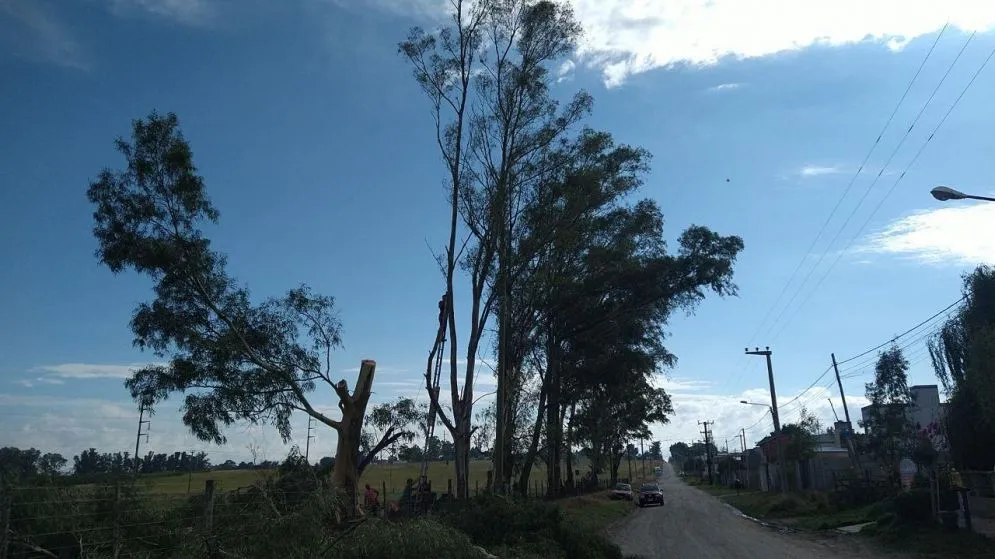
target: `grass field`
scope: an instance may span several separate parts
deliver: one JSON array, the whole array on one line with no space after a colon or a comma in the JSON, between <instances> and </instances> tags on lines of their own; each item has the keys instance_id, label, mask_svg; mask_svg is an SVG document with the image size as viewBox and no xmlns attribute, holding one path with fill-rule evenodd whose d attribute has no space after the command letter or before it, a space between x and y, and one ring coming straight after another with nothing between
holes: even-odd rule
<instances>
[{"instance_id":1,"label":"grass field","mask_svg":"<svg viewBox=\"0 0 995 559\"><path fill-rule=\"evenodd\" d=\"M229 491L249 486L275 472L269 470L218 470L186 474L158 475L143 477L149 492L177 496L202 492L208 479L212 479L219 483L222 491ZM388 498L396 498L402 492L406 478L417 479L420 473L420 463L371 464L361 477L360 484L369 484L382 492L385 486ZM433 462L428 465L428 477L435 492L447 492L450 479L455 483L454 467L451 462ZM483 490L486 484L487 472L491 467L491 461L471 461L470 466L469 485L471 493ZM545 492L546 469L540 465L532 469L530 494ZM642 462L633 462L633 477L641 480ZM645 466L648 476L660 462L647 460ZM628 473L627 465L623 464L618 473L624 478ZM574 466L583 473L586 469L586 463Z\"/></svg>"}]
</instances>

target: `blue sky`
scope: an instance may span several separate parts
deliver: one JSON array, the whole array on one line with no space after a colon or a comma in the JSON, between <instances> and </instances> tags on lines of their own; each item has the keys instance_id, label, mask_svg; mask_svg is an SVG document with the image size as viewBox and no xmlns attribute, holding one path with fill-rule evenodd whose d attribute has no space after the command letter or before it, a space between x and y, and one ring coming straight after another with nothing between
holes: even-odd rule
<instances>
[{"instance_id":1,"label":"blue sky","mask_svg":"<svg viewBox=\"0 0 995 559\"><path fill-rule=\"evenodd\" d=\"M137 414L121 383L130 366L152 359L132 348L128 320L135 305L149 297L149 282L130 273L114 277L95 260L86 186L102 167L122 164L111 142L151 110L176 111L222 219L212 238L230 256L231 270L260 297L277 295L303 281L338 300L346 341L335 362L350 383L361 358L378 360L377 399L415 393L442 284L428 247L442 247L447 224L442 168L433 146L429 108L395 47L411 25L439 22L441 1L231 0L0 0L0 255L5 263L0 308L0 445L34 446L72 454L90 445L109 450L132 449ZM926 140L995 47L995 9L984 2L951 2L943 13L932 2L799 2L786 12L769 2L583 0L574 4L587 33L576 56L561 67L560 97L587 88L597 101L589 124L654 153L643 194L661 202L671 239L691 223L742 236L747 246L736 268L740 297L707 300L693 316L674 316L668 343L680 362L661 383L673 392L678 415L655 433L666 442L696 438L698 420L714 420L718 441L745 427L754 441L771 425L761 408L741 405L738 400L769 401L762 359L742 356L744 345L772 345L782 421L794 419L802 403L830 421L829 395L842 415L838 394L828 374L803 393L828 367L830 351L844 360L907 330L958 298L961 273L995 255L995 205L935 202L927 190L945 183L978 193L995 192L995 108L984 94L995 86L995 62L983 70L932 138ZM209 448L187 435L169 401L153 420L149 449L207 448L219 460L246 457L249 443L276 459L287 451L270 429L239 427L226 449ZM934 383L921 338L937 321L901 339L913 364L913 382ZM861 174L856 171L946 21L949 25ZM859 415L866 358L842 365L851 412ZM904 141L903 136L972 33L976 33ZM811 254L806 251L851 180L854 184ZM319 431L317 455L331 452L335 436ZM869 194L837 238L837 233L868 188ZM477 392L488 392L493 379L481 378Z\"/></svg>"}]
</instances>

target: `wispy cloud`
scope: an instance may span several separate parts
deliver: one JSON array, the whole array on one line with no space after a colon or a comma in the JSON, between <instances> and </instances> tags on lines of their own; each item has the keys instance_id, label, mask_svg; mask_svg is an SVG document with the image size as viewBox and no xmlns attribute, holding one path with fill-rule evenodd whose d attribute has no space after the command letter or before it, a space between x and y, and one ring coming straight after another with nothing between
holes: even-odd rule
<instances>
[{"instance_id":1,"label":"wispy cloud","mask_svg":"<svg viewBox=\"0 0 995 559\"><path fill-rule=\"evenodd\" d=\"M565 60L560 66L557 71L557 84L572 79L576 64L573 60Z\"/></svg>"},{"instance_id":2,"label":"wispy cloud","mask_svg":"<svg viewBox=\"0 0 995 559\"><path fill-rule=\"evenodd\" d=\"M4 444L25 448L34 447L46 452L58 452L69 458L87 448L94 447L103 452L134 451L134 435L138 419L138 405L125 398L119 400L69 397L12 395L0 393L0 408L4 415ZM239 423L225 430L231 443L222 447L196 440L182 423L181 414L172 407L164 403L151 418L152 426L148 442L143 441L141 452L206 451L216 464L230 458L237 461L251 459L246 444L251 442L259 446L260 459L280 460L285 457L294 441L303 448L307 419L302 415L295 415L293 420L295 440L285 445L272 427ZM316 439L311 441L312 457L334 454L336 438L332 430L319 426ZM332 414L339 412L335 406L320 406L322 410Z\"/></svg>"},{"instance_id":3,"label":"wispy cloud","mask_svg":"<svg viewBox=\"0 0 995 559\"><path fill-rule=\"evenodd\" d=\"M843 173L844 171L840 166L829 166L807 165L798 170L797 174L803 177L815 177L827 175Z\"/></svg>"},{"instance_id":4,"label":"wispy cloud","mask_svg":"<svg viewBox=\"0 0 995 559\"><path fill-rule=\"evenodd\" d=\"M378 363L375 370L375 374L380 375L388 375L401 374L410 372L410 369L397 367L386 365L381 365ZM343 374L357 374L360 370L359 366L342 369L339 372Z\"/></svg>"},{"instance_id":5,"label":"wispy cloud","mask_svg":"<svg viewBox=\"0 0 995 559\"><path fill-rule=\"evenodd\" d=\"M915 38L936 31L947 22L963 30L988 30L995 27L995 12L987 3L974 0L953 0L942 3L931 0L875 0L870 8L866 0L753 0L572 0L572 6L585 31L579 54L586 65L600 72L607 87L617 86L633 75L676 64L711 65L725 57L750 58L803 49L816 44L837 46L874 40L892 49L899 49ZM439 22L449 3L445 0L365 0L365 5L388 9L405 15ZM339 4L358 5L358 0L331 0Z\"/></svg>"},{"instance_id":6,"label":"wispy cloud","mask_svg":"<svg viewBox=\"0 0 995 559\"><path fill-rule=\"evenodd\" d=\"M125 379L130 377L134 371L149 365L145 363L137 364L101 364L68 363L64 364L50 365L35 367L33 371L44 373L44 377L51 383L59 383L59 379Z\"/></svg>"},{"instance_id":7,"label":"wispy cloud","mask_svg":"<svg viewBox=\"0 0 995 559\"><path fill-rule=\"evenodd\" d=\"M770 401L769 391L759 388L754 388L735 394L717 394L706 391L675 392L671 395L675 411L668 424L652 426L654 439L661 440L665 451L670 444L679 441L690 442L702 439L700 421L714 421L712 428L715 442L721 448L725 446L727 439L731 450L739 448L738 435L744 430L749 447L774 430L770 414L761 406L741 405L741 400L765 404ZM779 407L781 424L797 421L802 405L819 419L824 426L830 426L834 420L833 411L828 399L830 392L825 390L814 390L803 394L795 402ZM859 417L860 407L868 403L862 394L847 394L850 413ZM788 392L779 395L782 402L788 402L799 394ZM837 399L835 403L837 412L842 415L841 402Z\"/></svg>"},{"instance_id":8,"label":"wispy cloud","mask_svg":"<svg viewBox=\"0 0 995 559\"><path fill-rule=\"evenodd\" d=\"M962 203L958 205L917 212L893 221L881 230L870 235L859 248L858 252L892 255L934 265L971 265L995 262L995 203Z\"/></svg>"},{"instance_id":9,"label":"wispy cloud","mask_svg":"<svg viewBox=\"0 0 995 559\"><path fill-rule=\"evenodd\" d=\"M723 92L734 90L741 88L744 85L740 83L723 83L708 88L706 91L714 93Z\"/></svg>"},{"instance_id":10,"label":"wispy cloud","mask_svg":"<svg viewBox=\"0 0 995 559\"><path fill-rule=\"evenodd\" d=\"M703 391L713 386L711 382L682 378L671 378L663 374L658 374L653 377L654 385L658 388L662 388L670 393L681 392L692 392Z\"/></svg>"},{"instance_id":11,"label":"wispy cloud","mask_svg":"<svg viewBox=\"0 0 995 559\"><path fill-rule=\"evenodd\" d=\"M215 15L215 9L212 3L205 0L112 0L110 4L111 11L117 15L129 15L140 13L171 20L188 25L200 25L209 22Z\"/></svg>"},{"instance_id":12,"label":"wispy cloud","mask_svg":"<svg viewBox=\"0 0 995 559\"><path fill-rule=\"evenodd\" d=\"M44 61L79 70L88 70L89 64L81 46L68 29L53 12L49 4L41 0L0 0L0 48L20 57Z\"/></svg>"}]
</instances>

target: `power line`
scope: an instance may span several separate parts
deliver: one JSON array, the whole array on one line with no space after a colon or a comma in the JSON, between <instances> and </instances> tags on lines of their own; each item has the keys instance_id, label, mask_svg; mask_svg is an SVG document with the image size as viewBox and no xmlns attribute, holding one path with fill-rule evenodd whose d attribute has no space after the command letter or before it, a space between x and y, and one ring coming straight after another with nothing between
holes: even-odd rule
<instances>
[{"instance_id":1,"label":"power line","mask_svg":"<svg viewBox=\"0 0 995 559\"><path fill-rule=\"evenodd\" d=\"M987 65L995 54L994 48L952 104L900 175L881 199L858 230L850 239L846 246L837 255L813 289L787 320L781 326L781 332L804 305L818 290L835 266L848 251L870 222L919 158L936 134Z\"/></svg>"},{"instance_id":2,"label":"power line","mask_svg":"<svg viewBox=\"0 0 995 559\"><path fill-rule=\"evenodd\" d=\"M878 350L892 343L918 329L951 309L966 299L963 295L962 297L952 303L921 322L901 333L895 336L890 340L858 354L843 360L837 362L838 366L855 360Z\"/></svg>"},{"instance_id":3,"label":"power line","mask_svg":"<svg viewBox=\"0 0 995 559\"><path fill-rule=\"evenodd\" d=\"M834 216L877 147L890 126L899 110L948 27L949 21L942 28L911 79L876 138L867 152L862 162L845 189L793 271L756 329L750 337L747 345L751 345L778 305L794 279L822 236Z\"/></svg>"},{"instance_id":4,"label":"power line","mask_svg":"<svg viewBox=\"0 0 995 559\"><path fill-rule=\"evenodd\" d=\"M832 371L832 366L830 366L818 377L804 390L795 397L790 400L780 407L784 408L790 405L811 389L831 371Z\"/></svg>"},{"instance_id":5,"label":"power line","mask_svg":"<svg viewBox=\"0 0 995 559\"><path fill-rule=\"evenodd\" d=\"M870 349L838 362L837 365L852 362L899 340L912 333L941 316L948 313L965 299L965 296L960 298L921 322L886 341ZM833 370L833 366L831 365L812 381L810 385L789 401L779 406L780 410L786 410L811 390ZM919 336L913 339L899 349L910 347L934 333L938 330L928 330ZM821 393L805 400L798 407L804 407L817 397L821 397ZM835 379L830 379L830 383L823 390L831 390L831 385L835 383ZM859 366L848 370L852 371L863 367ZM867 364L873 363L877 359L871 359ZM844 378L853 378L844 374Z\"/></svg>"},{"instance_id":6,"label":"power line","mask_svg":"<svg viewBox=\"0 0 995 559\"><path fill-rule=\"evenodd\" d=\"M826 251L822 252L814 265L809 271L802 282L769 328L767 334L769 335L774 327L786 313L823 261L831 248L835 244L858 211L862 206L878 181L883 175L894 158L899 152L926 110L929 106L974 37L976 33L972 33L964 44L943 75L905 132L897 145L872 181L868 186L841 226L826 247ZM815 288L806 295L802 301L788 317L785 321L780 323L778 329L771 340L776 339L804 306L822 283L841 256L849 248L853 241L852 238L846 248L840 253L820 279ZM905 171L915 162L914 158ZM931 133L926 143L933 137ZM901 175L904 176L905 170ZM877 210L876 208L872 216Z\"/></svg>"}]
</instances>

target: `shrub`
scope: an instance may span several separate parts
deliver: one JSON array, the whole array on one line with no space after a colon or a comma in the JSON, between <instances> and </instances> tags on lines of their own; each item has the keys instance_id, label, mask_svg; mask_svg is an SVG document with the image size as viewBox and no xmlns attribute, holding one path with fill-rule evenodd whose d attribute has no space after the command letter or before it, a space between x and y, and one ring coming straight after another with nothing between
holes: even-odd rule
<instances>
[{"instance_id":1,"label":"shrub","mask_svg":"<svg viewBox=\"0 0 995 559\"><path fill-rule=\"evenodd\" d=\"M817 512L825 512L835 508L835 504L828 494L821 492L813 492L805 494L810 504Z\"/></svg>"},{"instance_id":2,"label":"shrub","mask_svg":"<svg viewBox=\"0 0 995 559\"><path fill-rule=\"evenodd\" d=\"M916 489L898 494L893 501L893 509L899 521L910 523L921 523L930 521L932 514L932 508L930 494L928 490Z\"/></svg>"},{"instance_id":3,"label":"shrub","mask_svg":"<svg viewBox=\"0 0 995 559\"><path fill-rule=\"evenodd\" d=\"M599 533L586 530L573 524L561 523L560 528L557 534L557 539L566 558L573 559L623 559L623 555L620 549L603 535Z\"/></svg>"},{"instance_id":4,"label":"shrub","mask_svg":"<svg viewBox=\"0 0 995 559\"><path fill-rule=\"evenodd\" d=\"M539 556L547 559L563 557L573 559L622 559L620 549L602 535L565 521L561 508L557 504L539 501L525 501L491 495L485 495L461 502L452 503L441 516L446 523L467 534L474 543L488 549L503 550L506 556L517 557L530 557Z\"/></svg>"},{"instance_id":5,"label":"shrub","mask_svg":"<svg viewBox=\"0 0 995 559\"><path fill-rule=\"evenodd\" d=\"M767 514L781 516L786 516L792 513L797 513L809 507L808 503L798 496L794 494L786 494L780 496L772 501L767 508Z\"/></svg>"},{"instance_id":6,"label":"shrub","mask_svg":"<svg viewBox=\"0 0 995 559\"><path fill-rule=\"evenodd\" d=\"M324 556L330 559L422 559L427 557L433 559L468 559L485 556L482 552L474 547L468 536L451 527L430 519L416 519L397 523L383 520L368 520L333 545L330 550L330 554Z\"/></svg>"},{"instance_id":7,"label":"shrub","mask_svg":"<svg viewBox=\"0 0 995 559\"><path fill-rule=\"evenodd\" d=\"M525 539L529 540L546 538L551 539L555 536L554 531L562 522L562 514L558 506L542 501L521 501L506 497L491 495L484 495L462 502L451 503L441 516L447 523L468 535L477 544L486 547L505 545L514 545Z\"/></svg>"}]
</instances>

